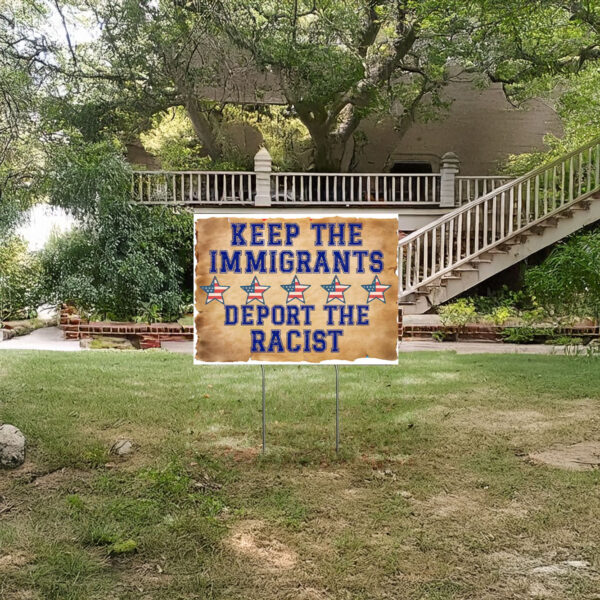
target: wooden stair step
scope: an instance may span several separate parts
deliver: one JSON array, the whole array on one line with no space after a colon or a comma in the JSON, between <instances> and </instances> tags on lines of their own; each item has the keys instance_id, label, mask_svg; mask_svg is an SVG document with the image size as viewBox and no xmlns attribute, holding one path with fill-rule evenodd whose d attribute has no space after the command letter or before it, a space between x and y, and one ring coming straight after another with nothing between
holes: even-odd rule
<instances>
[{"instance_id":1,"label":"wooden stair step","mask_svg":"<svg viewBox=\"0 0 600 600\"><path fill-rule=\"evenodd\" d=\"M461 278L461 276L449 275L444 275L443 277L442 275L442 280L460 280Z\"/></svg>"},{"instance_id":2,"label":"wooden stair step","mask_svg":"<svg viewBox=\"0 0 600 600\"><path fill-rule=\"evenodd\" d=\"M586 201L581 201L571 207L571 210L575 210L577 211L582 210L586 210L586 211L590 209L591 203L589 200L584 200Z\"/></svg>"},{"instance_id":3,"label":"wooden stair step","mask_svg":"<svg viewBox=\"0 0 600 600\"><path fill-rule=\"evenodd\" d=\"M574 215L573 214L572 210L568 209L569 210L565 210L555 215L555 218L570 218Z\"/></svg>"},{"instance_id":4,"label":"wooden stair step","mask_svg":"<svg viewBox=\"0 0 600 600\"><path fill-rule=\"evenodd\" d=\"M455 269L453 270L456 272L462 273L463 272L477 272L479 268L475 267L462 266Z\"/></svg>"},{"instance_id":5,"label":"wooden stair step","mask_svg":"<svg viewBox=\"0 0 600 600\"><path fill-rule=\"evenodd\" d=\"M493 261L490 259L476 258L472 260L471 259L470 263L473 264L491 263Z\"/></svg>"},{"instance_id":6,"label":"wooden stair step","mask_svg":"<svg viewBox=\"0 0 600 600\"><path fill-rule=\"evenodd\" d=\"M526 241L527 236L523 235L524 234L520 234L515 236L514 236L506 241L505 243L508 245L517 245L521 244Z\"/></svg>"}]
</instances>

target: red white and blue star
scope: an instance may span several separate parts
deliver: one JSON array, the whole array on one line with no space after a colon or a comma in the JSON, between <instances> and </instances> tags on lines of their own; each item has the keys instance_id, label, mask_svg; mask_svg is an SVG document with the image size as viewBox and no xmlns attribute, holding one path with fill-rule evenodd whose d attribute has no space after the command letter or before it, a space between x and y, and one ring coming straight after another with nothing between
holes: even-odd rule
<instances>
[{"instance_id":1,"label":"red white and blue star","mask_svg":"<svg viewBox=\"0 0 600 600\"><path fill-rule=\"evenodd\" d=\"M280 285L287 293L286 303L290 303L294 300L298 300L302 303L305 303L304 292L312 286L300 283L300 282L296 274L291 283L286 285Z\"/></svg>"},{"instance_id":2,"label":"red white and blue star","mask_svg":"<svg viewBox=\"0 0 600 600\"><path fill-rule=\"evenodd\" d=\"M207 295L205 305L215 300L223 304L224 304L224 299L223 295L227 289L228 290L230 286L220 285L216 277L214 277L210 285L200 287Z\"/></svg>"},{"instance_id":3,"label":"red white and blue star","mask_svg":"<svg viewBox=\"0 0 600 600\"><path fill-rule=\"evenodd\" d=\"M379 300L385 304L385 291L391 287L391 285L386 285L382 284L377 276L375 276L371 284L361 285L368 293L367 304L374 300Z\"/></svg>"},{"instance_id":4,"label":"red white and blue star","mask_svg":"<svg viewBox=\"0 0 600 600\"><path fill-rule=\"evenodd\" d=\"M263 304L265 304L264 297L264 293L272 286L261 285L255 276L251 284L246 286L239 286L247 293L246 304L250 303L254 300Z\"/></svg>"},{"instance_id":5,"label":"red white and blue star","mask_svg":"<svg viewBox=\"0 0 600 600\"><path fill-rule=\"evenodd\" d=\"M320 286L328 292L328 295L326 303L328 303L334 300L338 300L345 304L345 298L344 294L351 286L339 282L339 278L335 276L331 284L327 284Z\"/></svg>"}]
</instances>

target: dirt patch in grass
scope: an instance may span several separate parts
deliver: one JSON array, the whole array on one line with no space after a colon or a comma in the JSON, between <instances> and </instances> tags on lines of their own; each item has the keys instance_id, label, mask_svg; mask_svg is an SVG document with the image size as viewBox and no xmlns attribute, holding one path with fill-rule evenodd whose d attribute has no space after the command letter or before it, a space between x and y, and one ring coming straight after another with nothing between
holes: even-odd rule
<instances>
[{"instance_id":1,"label":"dirt patch in grass","mask_svg":"<svg viewBox=\"0 0 600 600\"><path fill-rule=\"evenodd\" d=\"M561 446L535 453L529 454L529 459L534 463L543 464L558 468L577 471L581 471L592 470L600 468L600 441L587 441L569 446Z\"/></svg>"},{"instance_id":2,"label":"dirt patch in grass","mask_svg":"<svg viewBox=\"0 0 600 600\"><path fill-rule=\"evenodd\" d=\"M43 474L33 473L27 476L30 480L31 485L39 489L46 490L56 490L67 486L70 488L76 488L79 484L84 483L92 478L93 474L87 471L65 467L60 469Z\"/></svg>"},{"instance_id":3,"label":"dirt patch in grass","mask_svg":"<svg viewBox=\"0 0 600 600\"><path fill-rule=\"evenodd\" d=\"M562 599L568 597L568 591L567 586L577 579L600 580L600 576L592 567L588 561L577 558L565 558L554 551L538 557L511 552L502 551L490 554L489 559L514 587L524 591L529 596L533 598Z\"/></svg>"},{"instance_id":4,"label":"dirt patch in grass","mask_svg":"<svg viewBox=\"0 0 600 600\"><path fill-rule=\"evenodd\" d=\"M32 556L22 551L18 551L13 553L0 556L0 573L7 570L13 569L17 569L27 564L32 560Z\"/></svg>"},{"instance_id":5,"label":"dirt patch in grass","mask_svg":"<svg viewBox=\"0 0 600 600\"><path fill-rule=\"evenodd\" d=\"M476 515L481 519L488 517L492 519L503 516L508 517L514 517L518 518L527 516L528 510L520 506L516 502L512 502L507 506L498 507L490 506L489 500L482 496L479 499L476 494L471 494L441 493L433 496L422 502L414 501L417 506L430 517L438 518L442 519L446 518L459 517L466 520Z\"/></svg>"},{"instance_id":6,"label":"dirt patch in grass","mask_svg":"<svg viewBox=\"0 0 600 600\"><path fill-rule=\"evenodd\" d=\"M122 583L130 589L136 590L140 593L149 593L153 590L159 589L163 587L171 585L173 580L173 576L164 572L163 567L158 563L144 563L138 566L134 566L128 571L123 573L121 579Z\"/></svg>"},{"instance_id":7,"label":"dirt patch in grass","mask_svg":"<svg viewBox=\"0 0 600 600\"><path fill-rule=\"evenodd\" d=\"M237 524L230 535L225 541L225 545L229 547L233 552L259 564L269 571L280 571L294 568L298 560L297 553L284 544L270 536L264 530L264 522L257 520L245 520Z\"/></svg>"}]
</instances>

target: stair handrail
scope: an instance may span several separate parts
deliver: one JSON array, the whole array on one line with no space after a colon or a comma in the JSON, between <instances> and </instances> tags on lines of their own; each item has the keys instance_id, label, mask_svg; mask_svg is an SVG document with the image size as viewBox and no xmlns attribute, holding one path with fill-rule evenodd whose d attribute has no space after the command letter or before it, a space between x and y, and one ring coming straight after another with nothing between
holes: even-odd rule
<instances>
[{"instance_id":1,"label":"stair handrail","mask_svg":"<svg viewBox=\"0 0 600 600\"><path fill-rule=\"evenodd\" d=\"M453 264L443 265L436 271L432 268L431 275L427 275L428 268L427 257L424 264L417 264L418 270L424 269L423 277L416 283L409 271L414 265L408 265L408 269L403 270L403 249L410 250L413 243L424 238L429 234L433 235L435 240L435 233L439 228L452 225L464 216L469 216L491 201L496 208L496 200L501 197L504 211L505 194L511 194L511 219L507 234L487 242L487 231L484 244L476 244L477 252L468 254L471 258L511 237L524 227L513 228L513 216L514 191L523 189L524 184L531 194L531 183L539 185L540 175L549 180L548 174L553 173L552 182L555 193L559 188L562 194L559 208L575 200L573 166L575 157L579 157L578 168L582 168L582 157L587 153L588 158L587 165L591 167L592 150L596 150L594 160L595 188L600 187L600 135L591 141L538 167L476 199L456 208L403 238L398 242L400 285L400 296L407 295L427 283L436 279L461 264L467 262L467 257L463 257L459 246L457 260ZM561 170L561 184L565 183L564 178L568 164L571 169L566 182L569 187L569 197L565 200L563 187L556 188L557 167ZM535 219L530 220L526 214L526 227L530 227L540 217L537 206L535 210ZM518 221L520 226L522 216L521 197L519 197L519 210ZM550 190L549 185L544 191L544 204L546 204L546 194ZM578 190L582 190L582 178L578 178ZM540 201L539 188L536 192L535 203ZM592 174L588 171L588 193ZM502 214L502 231L504 231L504 220L505 214ZM546 218L551 212L546 211L541 217ZM492 217L496 220L500 216L499 212ZM442 252L440 263L444 263L444 256ZM530 196L526 200L529 207ZM478 229L477 236L482 232ZM577 197L582 195L578 192Z\"/></svg>"},{"instance_id":2,"label":"stair handrail","mask_svg":"<svg viewBox=\"0 0 600 600\"><path fill-rule=\"evenodd\" d=\"M596 145L600 144L600 135L589 143L555 159L520 176L482 196L454 209L401 239L399 245L409 242L427 229L430 229L447 220L451 220L453 216L465 211L477 203L481 203L498 195L538 175L543 173L548 169L558 165L584 151Z\"/></svg>"}]
</instances>

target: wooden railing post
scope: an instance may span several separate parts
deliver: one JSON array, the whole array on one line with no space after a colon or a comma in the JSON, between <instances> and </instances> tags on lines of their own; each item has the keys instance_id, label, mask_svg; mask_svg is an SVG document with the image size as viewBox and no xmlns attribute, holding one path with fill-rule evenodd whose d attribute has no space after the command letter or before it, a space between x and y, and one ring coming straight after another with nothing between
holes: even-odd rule
<instances>
[{"instance_id":1,"label":"wooden railing post","mask_svg":"<svg viewBox=\"0 0 600 600\"><path fill-rule=\"evenodd\" d=\"M271 184L272 162L271 156L264 146L257 153L254 160L255 164L256 184L255 206L264 207L271 206Z\"/></svg>"},{"instance_id":2,"label":"wooden railing post","mask_svg":"<svg viewBox=\"0 0 600 600\"><path fill-rule=\"evenodd\" d=\"M456 206L456 177L460 170L460 161L457 155L451 151L442 156L440 171L441 175L440 192L440 208L452 208Z\"/></svg>"}]
</instances>

